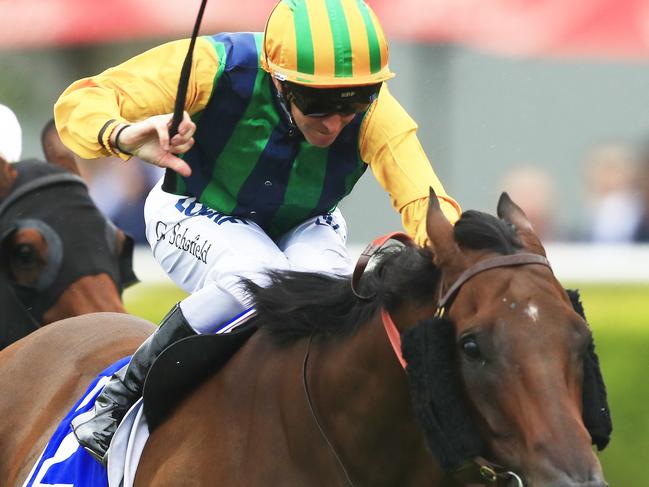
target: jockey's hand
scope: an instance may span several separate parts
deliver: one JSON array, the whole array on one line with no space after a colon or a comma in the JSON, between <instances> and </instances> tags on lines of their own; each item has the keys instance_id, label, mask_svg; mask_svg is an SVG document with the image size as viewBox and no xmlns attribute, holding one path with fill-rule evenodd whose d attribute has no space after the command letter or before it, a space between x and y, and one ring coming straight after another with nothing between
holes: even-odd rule
<instances>
[{"instance_id":1,"label":"jockey's hand","mask_svg":"<svg viewBox=\"0 0 649 487\"><path fill-rule=\"evenodd\" d=\"M133 124L122 130L116 144L115 137L119 130L119 126L113 131L110 142L112 146L119 150L127 151L140 159L160 167L171 169L186 177L192 173L189 165L174 154L182 154L188 151L195 142L193 136L197 127L185 110L176 135L170 141L169 130L173 114L157 115Z\"/></svg>"}]
</instances>

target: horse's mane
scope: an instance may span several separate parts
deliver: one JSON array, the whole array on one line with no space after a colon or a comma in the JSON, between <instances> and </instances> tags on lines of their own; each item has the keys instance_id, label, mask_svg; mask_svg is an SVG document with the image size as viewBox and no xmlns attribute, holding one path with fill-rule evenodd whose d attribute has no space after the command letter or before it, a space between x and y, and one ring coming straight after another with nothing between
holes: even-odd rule
<instances>
[{"instance_id":1,"label":"horse's mane","mask_svg":"<svg viewBox=\"0 0 649 487\"><path fill-rule=\"evenodd\" d=\"M266 329L279 343L288 343L305 336L348 336L354 333L359 325L367 322L382 308L392 311L405 301L423 304L430 301L435 294L439 273L428 250L406 247L391 247L381 251L375 258L378 262L372 269L364 274L359 287L360 294L375 296L372 300L361 300L352 292L350 276L336 276L311 272L269 271L270 284L266 287L261 287L248 280L243 281L247 290L253 299L258 313L257 325ZM459 245L476 250L489 250L505 254L512 254L521 247L513 227L491 215L476 211L466 211L454 227L455 239Z\"/></svg>"}]
</instances>

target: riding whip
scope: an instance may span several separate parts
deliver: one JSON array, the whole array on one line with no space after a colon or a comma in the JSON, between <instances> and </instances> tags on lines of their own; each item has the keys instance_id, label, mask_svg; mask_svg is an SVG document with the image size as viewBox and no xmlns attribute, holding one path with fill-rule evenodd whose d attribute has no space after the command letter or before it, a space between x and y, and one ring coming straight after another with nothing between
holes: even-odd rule
<instances>
[{"instance_id":1,"label":"riding whip","mask_svg":"<svg viewBox=\"0 0 649 487\"><path fill-rule=\"evenodd\" d=\"M191 71L193 56L193 51L200 27L207 0L202 0L201 5L195 23L192 34L188 51L183 63L180 75L171 125L169 129L169 135L170 139L178 133L178 128L183 118L184 107L186 99L188 83Z\"/></svg>"}]
</instances>

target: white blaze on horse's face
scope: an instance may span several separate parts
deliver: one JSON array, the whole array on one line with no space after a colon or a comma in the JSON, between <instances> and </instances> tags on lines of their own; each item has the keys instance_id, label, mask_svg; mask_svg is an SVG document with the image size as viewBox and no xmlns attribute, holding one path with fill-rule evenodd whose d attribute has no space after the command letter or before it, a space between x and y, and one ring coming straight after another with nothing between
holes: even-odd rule
<instances>
[{"instance_id":1,"label":"white blaze on horse's face","mask_svg":"<svg viewBox=\"0 0 649 487\"><path fill-rule=\"evenodd\" d=\"M538 308L535 304L531 303L525 308L524 312L532 321L534 323L538 322L539 318L539 310Z\"/></svg>"}]
</instances>

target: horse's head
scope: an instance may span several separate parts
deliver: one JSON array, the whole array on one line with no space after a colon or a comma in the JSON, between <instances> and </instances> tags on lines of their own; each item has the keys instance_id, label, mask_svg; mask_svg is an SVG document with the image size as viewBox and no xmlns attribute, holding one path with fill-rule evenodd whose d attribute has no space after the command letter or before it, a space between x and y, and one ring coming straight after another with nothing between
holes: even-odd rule
<instances>
[{"instance_id":1,"label":"horse's head","mask_svg":"<svg viewBox=\"0 0 649 487\"><path fill-rule=\"evenodd\" d=\"M593 438L584 420L585 376L591 373L584 368L593 356L591 332L584 319L574 308L569 297L544 261L545 251L522 210L503 193L498 205L498 218L478 212L466 212L454 228L445 218L433 193L427 219L427 231L435 263L441 271L440 296L444 296L445 317L453 326L454 357L459 371L460 387L467 399L468 411L484 443L484 455L521 476L528 487L605 487L600 464L591 447L591 441L603 447L608 439Z\"/></svg>"},{"instance_id":2,"label":"horse's head","mask_svg":"<svg viewBox=\"0 0 649 487\"><path fill-rule=\"evenodd\" d=\"M86 187L79 178L54 166L36 161L23 161L14 165L18 175L15 183L5 198L0 199L0 298L3 310L0 333L0 347L24 335L36 327L59 319L95 311L124 311L120 295L122 288L135 280L131 268L132 240L108 221L97 209L89 198Z\"/></svg>"}]
</instances>

